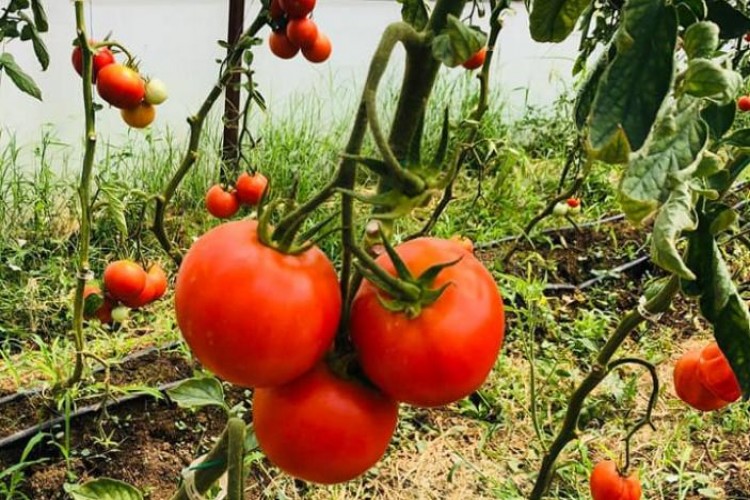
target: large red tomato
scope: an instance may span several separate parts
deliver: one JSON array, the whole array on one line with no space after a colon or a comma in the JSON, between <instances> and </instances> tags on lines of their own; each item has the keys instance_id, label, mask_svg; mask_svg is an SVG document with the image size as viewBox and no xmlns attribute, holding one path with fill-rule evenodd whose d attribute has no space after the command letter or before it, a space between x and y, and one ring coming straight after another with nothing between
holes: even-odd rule
<instances>
[{"instance_id":1,"label":"large red tomato","mask_svg":"<svg viewBox=\"0 0 750 500\"><path fill-rule=\"evenodd\" d=\"M742 394L738 380L728 361L719 347L717 342L712 342L705 346L701 352L698 364L698 377L702 384L712 393L717 397L728 402L733 402L739 399Z\"/></svg>"},{"instance_id":2,"label":"large red tomato","mask_svg":"<svg viewBox=\"0 0 750 500\"><path fill-rule=\"evenodd\" d=\"M181 264L175 287L175 304L178 324L185 339L199 361L216 375L234 384L246 387L265 387L287 383L312 368L332 344L341 314L341 297L336 273L331 263L321 250L314 247L298 255L286 255L261 243L258 238L256 221L242 220L220 225L206 233L194 243Z\"/></svg>"},{"instance_id":3,"label":"large red tomato","mask_svg":"<svg viewBox=\"0 0 750 500\"><path fill-rule=\"evenodd\" d=\"M97 90L100 96L107 102L113 106L122 109L134 108L140 105L141 101L144 99L146 86L144 81L138 72L131 68L121 64L115 63L103 67L99 72L97 76Z\"/></svg>"},{"instance_id":4,"label":"large red tomato","mask_svg":"<svg viewBox=\"0 0 750 500\"><path fill-rule=\"evenodd\" d=\"M687 404L696 409L702 411L711 411L719 409L727 405L729 403L716 396L704 386L699 377L698 368L701 356L702 348L697 348L682 355L675 365L673 374L675 390L678 397Z\"/></svg>"},{"instance_id":5,"label":"large red tomato","mask_svg":"<svg viewBox=\"0 0 750 500\"><path fill-rule=\"evenodd\" d=\"M358 382L339 378L332 373L325 363L321 362L314 369L287 385L255 390L253 400L253 423L258 443L271 462L292 476L308 481L327 484L348 481L363 473L377 462L385 452L397 424L398 404L377 391Z\"/></svg>"},{"instance_id":6,"label":"large red tomato","mask_svg":"<svg viewBox=\"0 0 750 500\"><path fill-rule=\"evenodd\" d=\"M624 477L620 474L614 462L610 460L606 460L597 464L593 469L590 480L590 488L593 500L640 500L642 493L642 489L637 473Z\"/></svg>"},{"instance_id":7,"label":"large red tomato","mask_svg":"<svg viewBox=\"0 0 750 500\"><path fill-rule=\"evenodd\" d=\"M419 406L439 406L465 397L481 385L494 365L504 337L504 311L501 297L492 276L477 259L456 242L433 238L419 238L397 246L396 251L414 276L418 276L432 266L462 258L458 263L441 271L434 283L435 289L448 284L442 295L432 304L425 307L417 317L409 318L405 313L388 311L379 299L381 293L372 283L365 281L358 291L352 306L350 333L366 375L389 396L396 400ZM387 254L382 254L376 261L391 274L395 274L394 267Z\"/></svg>"}]
</instances>

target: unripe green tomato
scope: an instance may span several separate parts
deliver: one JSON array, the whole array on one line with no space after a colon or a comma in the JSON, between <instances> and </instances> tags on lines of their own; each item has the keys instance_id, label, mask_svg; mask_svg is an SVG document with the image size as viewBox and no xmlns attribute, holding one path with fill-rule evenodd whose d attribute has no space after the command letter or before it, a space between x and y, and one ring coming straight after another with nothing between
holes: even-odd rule
<instances>
[{"instance_id":1,"label":"unripe green tomato","mask_svg":"<svg viewBox=\"0 0 750 500\"><path fill-rule=\"evenodd\" d=\"M569 212L570 211L570 207L564 202L560 202L555 205L555 206L553 210L553 215L554 215L558 217L562 217L566 216Z\"/></svg>"},{"instance_id":2,"label":"unripe green tomato","mask_svg":"<svg viewBox=\"0 0 750 500\"><path fill-rule=\"evenodd\" d=\"M123 306L118 306L112 310L112 320L116 323L123 323L128 319L130 311L129 307Z\"/></svg>"},{"instance_id":3,"label":"unripe green tomato","mask_svg":"<svg viewBox=\"0 0 750 500\"><path fill-rule=\"evenodd\" d=\"M147 82L144 100L148 103L154 105L158 105L167 100L168 96L166 86L160 79L151 79Z\"/></svg>"},{"instance_id":4,"label":"unripe green tomato","mask_svg":"<svg viewBox=\"0 0 750 500\"><path fill-rule=\"evenodd\" d=\"M581 205L579 205L572 207L568 206L568 215L575 216L580 214L582 209L581 210Z\"/></svg>"}]
</instances>

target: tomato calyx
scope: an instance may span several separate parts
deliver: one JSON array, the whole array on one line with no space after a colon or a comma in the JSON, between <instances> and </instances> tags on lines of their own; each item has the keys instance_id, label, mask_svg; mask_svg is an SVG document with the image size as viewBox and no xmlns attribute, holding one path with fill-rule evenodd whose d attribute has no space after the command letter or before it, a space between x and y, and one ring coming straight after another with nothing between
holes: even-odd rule
<instances>
[{"instance_id":1,"label":"tomato calyx","mask_svg":"<svg viewBox=\"0 0 750 500\"><path fill-rule=\"evenodd\" d=\"M354 264L365 278L371 282L388 297L379 294L377 298L384 309L394 313L404 313L408 318L413 319L419 316L424 308L436 302L451 283L446 283L438 288L434 288L434 282L442 270L455 265L461 261L463 257L447 262L434 264L428 268L420 275L415 277L381 231L381 236L383 247L394 266L396 273L396 279L385 279L382 274L358 262Z\"/></svg>"}]
</instances>

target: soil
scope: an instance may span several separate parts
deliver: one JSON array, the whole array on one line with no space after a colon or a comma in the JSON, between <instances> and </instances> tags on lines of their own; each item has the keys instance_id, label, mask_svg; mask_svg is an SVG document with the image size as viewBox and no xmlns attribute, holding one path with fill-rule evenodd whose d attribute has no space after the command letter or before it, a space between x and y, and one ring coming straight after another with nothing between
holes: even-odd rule
<instances>
[{"instance_id":1,"label":"soil","mask_svg":"<svg viewBox=\"0 0 750 500\"><path fill-rule=\"evenodd\" d=\"M212 439L219 435L226 422L224 411L209 408L194 412L179 408L167 401L145 397L112 408L101 422L95 413L72 421L70 462L66 464L54 442L59 446L62 433L57 429L29 456L29 460L47 457L47 462L31 466L27 471L22 491L34 500L54 500L66 498L62 488L71 471L79 482L98 477L110 477L128 482L143 490L151 500L169 499L178 485L181 471L210 447ZM554 268L546 269L549 281L577 285L595 276L595 270L607 270L634 259L643 242L643 234L626 223L616 223L595 231L569 231L550 235L543 245L533 248L527 243L522 244L507 272L525 275L526 258L532 251L541 254L539 262L556 263ZM115 385L140 384L153 386L190 377L196 367L176 352L153 352L145 356L127 361L112 371L111 382ZM56 414L41 396L24 398L0 408L0 439ZM450 428L467 428L465 439L475 444L485 438L464 417L441 409L416 412L411 425ZM750 489L750 477L738 467L729 465L725 490L728 498L743 498ZM422 459L419 465L410 464L408 470L413 472L415 467L455 467L455 454L449 446L435 451L444 458ZM622 283L638 281L643 273L655 271L646 264L596 285L624 289ZM259 498L273 477L265 472L268 463L251 468L252 498ZM748 437L733 443L723 456L736 457L738 464L750 461ZM13 448L0 449L0 471L17 463L25 443L20 441ZM487 263L497 262L508 246L480 251L477 255ZM248 392L237 389L228 389L227 396L230 405L247 401ZM622 292L620 302L623 309L633 307L638 294ZM676 324L692 320L684 313L670 315L667 321ZM472 498L476 482L466 481L464 498ZM487 461L488 470L494 470L495 465L478 451L479 460ZM392 453L384 467L399 459L398 451ZM368 487L393 489L393 485L374 483ZM609 253L605 250L612 247L613 237L617 242L617 253ZM385 498L372 491L364 498ZM301 494L306 488L303 483L295 484ZM406 474L397 461L396 472ZM411 480L424 482L419 473ZM461 452L469 454L470 443ZM428 449L439 445L430 441ZM438 486L427 485L425 492Z\"/></svg>"}]
</instances>

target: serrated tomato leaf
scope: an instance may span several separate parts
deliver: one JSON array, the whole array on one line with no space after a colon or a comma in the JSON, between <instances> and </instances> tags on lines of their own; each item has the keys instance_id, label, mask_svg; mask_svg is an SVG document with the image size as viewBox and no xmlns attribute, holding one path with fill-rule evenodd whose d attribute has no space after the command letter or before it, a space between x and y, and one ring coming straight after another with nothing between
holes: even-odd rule
<instances>
[{"instance_id":1,"label":"serrated tomato leaf","mask_svg":"<svg viewBox=\"0 0 750 500\"><path fill-rule=\"evenodd\" d=\"M574 29L579 17L592 0L533 0L531 4L531 13L529 17L531 37L538 42L560 42L567 38Z\"/></svg>"},{"instance_id":2,"label":"serrated tomato leaf","mask_svg":"<svg viewBox=\"0 0 750 500\"><path fill-rule=\"evenodd\" d=\"M660 209L655 221L652 238L651 253L652 259L655 264L671 273L690 280L696 277L684 262L680 253L677 248L677 242L684 232L696 230L697 222L694 217L693 205L691 192L687 183L683 183L676 189L671 192L666 202Z\"/></svg>"}]
</instances>

